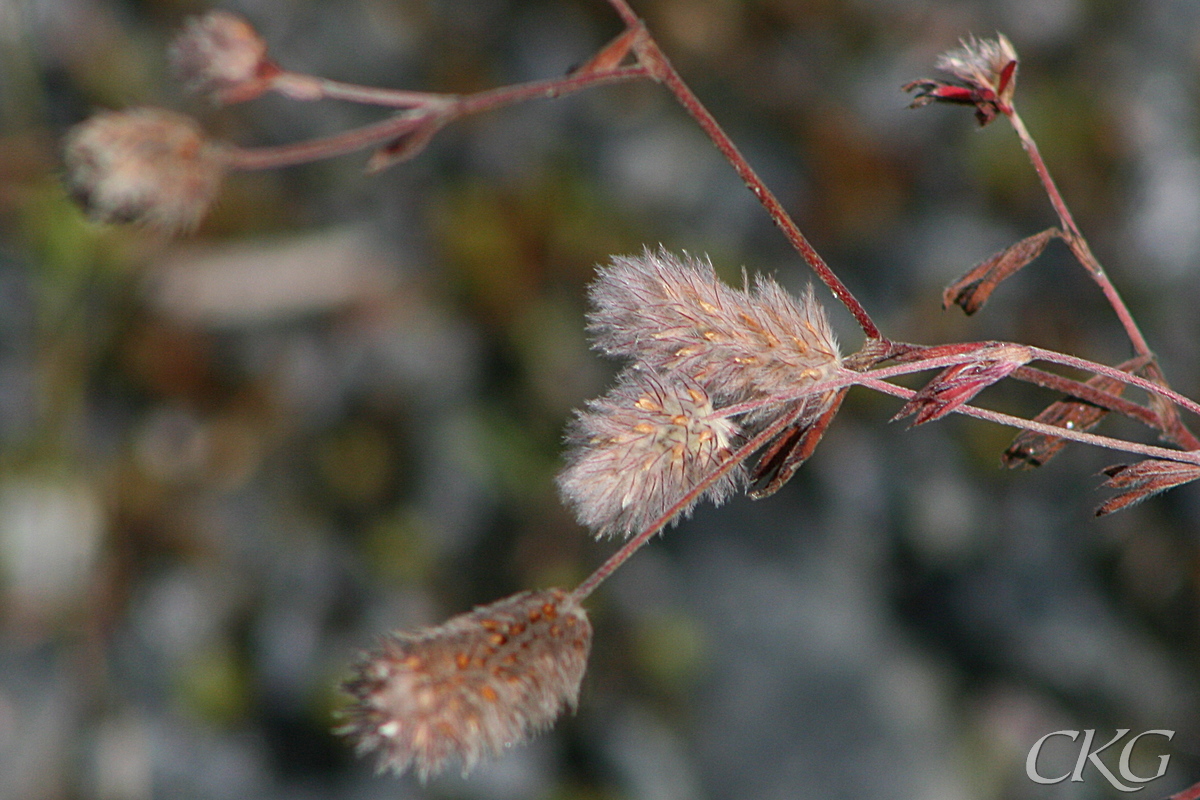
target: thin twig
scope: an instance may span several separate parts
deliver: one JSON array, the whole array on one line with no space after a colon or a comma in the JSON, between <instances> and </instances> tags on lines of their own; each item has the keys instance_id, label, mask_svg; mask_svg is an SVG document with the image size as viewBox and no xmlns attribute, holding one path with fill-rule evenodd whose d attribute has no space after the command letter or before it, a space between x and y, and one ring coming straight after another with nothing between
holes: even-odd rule
<instances>
[{"instance_id":1,"label":"thin twig","mask_svg":"<svg viewBox=\"0 0 1200 800\"><path fill-rule=\"evenodd\" d=\"M956 407L955 412L1005 426L1066 439L1107 449L1131 453L1164 460L1200 465L1200 451L1184 451L1142 444L1051 425L969 405ZM892 384L885 381L863 376L858 385L908 400L917 393L913 390Z\"/></svg>"},{"instance_id":2,"label":"thin twig","mask_svg":"<svg viewBox=\"0 0 1200 800\"><path fill-rule=\"evenodd\" d=\"M629 28L642 30L644 34L635 46L639 61L651 69L657 79L667 87L720 151L802 258L852 315L869 340L884 340L883 336L867 311L812 246L774 194L761 179L723 129L674 68L655 40L645 31L644 24L625 0L608 0L610 4Z\"/></svg>"},{"instance_id":3,"label":"thin twig","mask_svg":"<svg viewBox=\"0 0 1200 800\"><path fill-rule=\"evenodd\" d=\"M1011 123L1037 174L1066 234L1065 240L1078 260L1099 287L1116 314L1137 354L1153 357L1152 351L1119 293L1094 255L1074 219L1054 181L1036 143L1015 108L1008 106L1001 108Z\"/></svg>"},{"instance_id":4,"label":"thin twig","mask_svg":"<svg viewBox=\"0 0 1200 800\"><path fill-rule=\"evenodd\" d=\"M325 138L268 148L245 148L230 146L227 151L227 161L231 169L250 171L292 165L342 155L375 146L383 145L427 127L439 128L456 119L535 99L559 97L592 87L649 77L649 72L644 66L627 66L614 69L514 85L463 96L445 95L431 95L420 105L401 112L386 120Z\"/></svg>"}]
</instances>

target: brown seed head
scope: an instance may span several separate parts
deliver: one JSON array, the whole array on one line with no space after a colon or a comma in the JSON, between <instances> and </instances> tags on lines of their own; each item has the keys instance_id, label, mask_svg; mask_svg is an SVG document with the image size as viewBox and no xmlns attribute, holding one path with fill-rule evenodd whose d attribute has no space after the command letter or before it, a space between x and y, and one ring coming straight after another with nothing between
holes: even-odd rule
<instances>
[{"instance_id":1,"label":"brown seed head","mask_svg":"<svg viewBox=\"0 0 1200 800\"><path fill-rule=\"evenodd\" d=\"M719 281L709 261L648 249L639 256L615 257L611 266L601 269L590 293L594 311L588 316L595 347L608 354L633 358L650 369L663 374L679 372L700 383L711 396L723 403L772 397L831 377L840 367L840 354L823 310L810 289L802 298L795 298L769 277L757 277L753 288L734 289Z\"/></svg>"},{"instance_id":2,"label":"brown seed head","mask_svg":"<svg viewBox=\"0 0 1200 800\"><path fill-rule=\"evenodd\" d=\"M101 222L142 222L170 231L191 229L198 223L216 195L226 167L221 148L207 140L191 117L160 109L142 108L129 110L101 112L73 128L65 139L64 152L67 180L72 193L94 219Z\"/></svg>"},{"instance_id":3,"label":"brown seed head","mask_svg":"<svg viewBox=\"0 0 1200 800\"><path fill-rule=\"evenodd\" d=\"M739 435L735 422L715 414L710 397L699 383L683 376L664 377L650 371L629 370L607 395L591 402L579 413L568 434L567 465L558 477L560 491L581 522L599 536L638 533L682 499L705 476L730 456L730 445ZM708 489L704 496L718 504L738 489L745 475L739 466ZM687 515L695 504L695 500L679 512Z\"/></svg>"},{"instance_id":4,"label":"brown seed head","mask_svg":"<svg viewBox=\"0 0 1200 800\"><path fill-rule=\"evenodd\" d=\"M191 18L169 48L169 57L175 73L190 92L213 94L216 99L227 102L248 99L264 90L263 73L271 68L266 58L267 45L251 24L241 16L227 11L212 11L202 16Z\"/></svg>"},{"instance_id":5,"label":"brown seed head","mask_svg":"<svg viewBox=\"0 0 1200 800\"><path fill-rule=\"evenodd\" d=\"M550 726L564 708L574 709L590 649L592 630L586 613L570 595L558 589L523 592L455 617L440 626L412 632L390 634L358 663L355 676L343 686L355 701L344 713L346 723L337 731L353 740L359 753L377 753L379 769L402 773L412 767L423 781L457 761L466 773L482 758L492 756Z\"/></svg>"}]
</instances>

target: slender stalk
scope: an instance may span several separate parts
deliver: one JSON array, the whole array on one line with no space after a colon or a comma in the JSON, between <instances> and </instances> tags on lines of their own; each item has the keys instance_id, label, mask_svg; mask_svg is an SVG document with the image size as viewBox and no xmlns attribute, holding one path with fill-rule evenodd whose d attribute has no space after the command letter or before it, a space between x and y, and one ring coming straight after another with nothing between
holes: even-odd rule
<instances>
[{"instance_id":1,"label":"slender stalk","mask_svg":"<svg viewBox=\"0 0 1200 800\"><path fill-rule=\"evenodd\" d=\"M661 61L664 71L661 80L709 137L729 162L792 245L818 277L851 314L869 339L880 340L884 338L868 312L812 246L780 202L752 168L733 142L674 69L652 39L646 44Z\"/></svg>"},{"instance_id":2,"label":"slender stalk","mask_svg":"<svg viewBox=\"0 0 1200 800\"><path fill-rule=\"evenodd\" d=\"M1018 368L1009 377L1070 396L1104 409L1140 422L1152 428L1161 430L1159 418L1153 411L1135 402L1127 400L1110 392L1101 390L1082 382L1027 366Z\"/></svg>"},{"instance_id":3,"label":"slender stalk","mask_svg":"<svg viewBox=\"0 0 1200 800\"><path fill-rule=\"evenodd\" d=\"M795 391L724 407L718 410L721 416L731 417L768 407L787 403L813 394L856 384L866 385L859 379L865 376L875 380L891 379L899 376L974 362L984 357L983 351L1011 344L991 341L946 346L949 352L863 372L845 369L832 378L800 387ZM1111 367L1064 354L1025 345L1011 345L1028 348L1033 358L1106 376L1155 394L1179 405L1200 416L1200 404L1162 385ZM1123 414L1122 399L1069 379L1036 370L1027 378L1033 382L1105 407L1113 406L1112 410ZM1129 415L1155 428L1157 419L1150 420L1143 406L1141 411Z\"/></svg>"},{"instance_id":4,"label":"slender stalk","mask_svg":"<svg viewBox=\"0 0 1200 800\"><path fill-rule=\"evenodd\" d=\"M1200 451L1184 451L1137 443L1060 427L969 405L964 405L955 409L955 412L994 423L1109 449L1170 461L1200 465ZM863 375L858 385L908 400L917 393L913 390Z\"/></svg>"},{"instance_id":5,"label":"slender stalk","mask_svg":"<svg viewBox=\"0 0 1200 800\"><path fill-rule=\"evenodd\" d=\"M812 246L774 194L761 179L717 121L686 84L652 37L647 32L635 46L639 61L652 69L655 77L667 87L720 151L802 258L851 314L870 340L885 339L867 311ZM642 21L625 0L608 0L610 4L629 28L645 30Z\"/></svg>"},{"instance_id":6,"label":"slender stalk","mask_svg":"<svg viewBox=\"0 0 1200 800\"><path fill-rule=\"evenodd\" d=\"M592 87L649 77L649 71L644 66L629 66L499 88L464 96L442 95L428 95L422 105L408 109L386 120L329 137L270 148L245 148L230 146L227 151L228 166L232 169L249 171L281 167L342 155L370 147L383 145L423 129L438 128L456 119L535 99L559 97Z\"/></svg>"},{"instance_id":7,"label":"slender stalk","mask_svg":"<svg viewBox=\"0 0 1200 800\"><path fill-rule=\"evenodd\" d=\"M1073 253L1099 287L1116 314L1137 354L1153 357L1153 353L1121 296L1092 252L1057 187L1035 141L1028 131L1022 119L1013 106L1003 106L1002 110L1012 125L1036 172L1066 234L1066 240Z\"/></svg>"},{"instance_id":8,"label":"slender stalk","mask_svg":"<svg viewBox=\"0 0 1200 800\"><path fill-rule=\"evenodd\" d=\"M374 146L383 145L412 132L431 122L431 116L425 111L408 111L376 123L327 137L274 147L245 148L229 145L225 153L229 169L245 171L256 171L306 163L356 152Z\"/></svg>"},{"instance_id":9,"label":"slender stalk","mask_svg":"<svg viewBox=\"0 0 1200 800\"><path fill-rule=\"evenodd\" d=\"M1029 349L1033 352L1036 359L1058 364L1110 377L1159 396L1196 415L1200 415L1200 403L1180 394L1166 386L1108 366L1057 352L1031 346Z\"/></svg>"},{"instance_id":10,"label":"slender stalk","mask_svg":"<svg viewBox=\"0 0 1200 800\"><path fill-rule=\"evenodd\" d=\"M294 100L311 101L330 99L395 108L409 108L448 104L458 98L453 95L363 86L335 81L315 76L290 72L281 72L270 80L271 89Z\"/></svg>"}]
</instances>

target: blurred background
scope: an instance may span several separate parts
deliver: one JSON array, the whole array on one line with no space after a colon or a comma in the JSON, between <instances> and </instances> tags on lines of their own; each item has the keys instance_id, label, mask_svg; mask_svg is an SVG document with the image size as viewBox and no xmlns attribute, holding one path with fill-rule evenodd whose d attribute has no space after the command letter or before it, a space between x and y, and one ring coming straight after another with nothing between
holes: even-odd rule
<instances>
[{"instance_id":1,"label":"blurred background","mask_svg":"<svg viewBox=\"0 0 1200 800\"><path fill-rule=\"evenodd\" d=\"M1168 773L1137 796L1161 798L1200 779L1200 493L1193 485L1096 522L1098 471L1123 456L1075 447L1035 473L999 469L1011 432L957 417L913 431L886 423L900 402L857 390L799 477L771 500L705 508L644 550L588 603L597 634L578 714L464 779L377 776L330 732L349 662L384 631L429 624L524 588L574 585L616 545L592 541L560 505L553 486L564 423L620 368L587 350L584 291L597 262L650 245L709 254L730 282L746 267L800 290L810 277L748 192L665 91L651 84L617 86L477 117L447 129L414 161L365 178L363 156L230 179L200 230L181 239L87 223L60 186L59 141L94 109L158 103L197 115L212 134L249 146L293 142L379 119L379 110L269 98L225 109L185 97L169 76L163 49L186 17L209 7L189 0L0 0L0 797L27 800L189 798L480 798L545 800L863 798L1016 800L1123 797L1091 766L1081 781L1039 786L1024 775L1028 748L1053 730L1175 730L1174 740L1143 739L1131 766L1146 776L1170 753ZM901 84L932 75L935 56L968 34L1007 33L1023 58L1016 100L1091 245L1134 310L1176 388L1200 394L1200 3L1175 0L643 0L634 4L685 76L890 337L921 342L1011 338L1115 364L1131 354L1109 309L1059 242L972 318L939 308L941 287L989 254L1056 221L1011 131L1002 122L980 131L966 108L907 110ZM225 5L250 17L285 68L366 84L461 93L566 73L621 29L603 0L246 0ZM1032 415L1054 398L1023 387L995 387L981 398L992 407ZM1071 770L1079 749L1060 737L1039 762L1049 777ZM847 352L861 343L851 320L827 301ZM1148 439L1137 427L1110 420L1105 431Z\"/></svg>"}]
</instances>

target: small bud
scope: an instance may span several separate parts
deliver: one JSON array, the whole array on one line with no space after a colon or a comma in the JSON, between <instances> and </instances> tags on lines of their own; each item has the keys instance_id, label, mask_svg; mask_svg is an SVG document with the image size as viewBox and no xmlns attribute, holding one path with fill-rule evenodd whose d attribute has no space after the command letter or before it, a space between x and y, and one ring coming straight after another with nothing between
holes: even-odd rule
<instances>
[{"instance_id":1,"label":"small bud","mask_svg":"<svg viewBox=\"0 0 1200 800\"><path fill-rule=\"evenodd\" d=\"M651 372L630 370L608 394L589 403L587 410L581 411L568 433L567 465L557 479L564 500L575 509L579 521L599 535L639 533L684 498L691 489L730 456L730 443L739 435L736 423L715 414L709 394L696 382L683 377L663 377ZM710 487L703 495L719 504L737 489L743 477L740 465ZM695 505L695 499L678 513L688 514Z\"/></svg>"},{"instance_id":2,"label":"small bud","mask_svg":"<svg viewBox=\"0 0 1200 800\"><path fill-rule=\"evenodd\" d=\"M142 222L170 231L193 229L216 196L225 168L221 147L208 141L194 121L186 116L154 107L101 113L74 127L65 139L64 152L67 180L73 195L97 222Z\"/></svg>"},{"instance_id":3,"label":"small bud","mask_svg":"<svg viewBox=\"0 0 1200 800\"><path fill-rule=\"evenodd\" d=\"M962 43L962 47L942 54L936 62L936 67L955 76L960 83L923 79L912 82L903 87L904 91L915 93L911 107L920 107L936 101L975 106L977 119L981 126L989 123L1000 113L1010 113L1015 90L1016 74L1019 62L1014 48L1005 36L998 34L995 40L970 38Z\"/></svg>"},{"instance_id":4,"label":"small bud","mask_svg":"<svg viewBox=\"0 0 1200 800\"><path fill-rule=\"evenodd\" d=\"M588 317L596 348L608 354L630 357L658 373L681 373L701 384L714 398L735 403L789 393L832 376L840 367L840 354L823 310L810 289L802 298L795 298L772 279L758 276L753 289L733 289L719 280L709 262L648 249L641 256L615 257L611 266L601 270L589 293L595 309Z\"/></svg>"},{"instance_id":5,"label":"small bud","mask_svg":"<svg viewBox=\"0 0 1200 800\"><path fill-rule=\"evenodd\" d=\"M1200 479L1200 465L1155 459L1148 459L1131 465L1113 465L1102 471L1108 478L1105 487L1123 490L1096 509L1095 516L1103 516L1128 507L1174 487Z\"/></svg>"},{"instance_id":6,"label":"small bud","mask_svg":"<svg viewBox=\"0 0 1200 800\"><path fill-rule=\"evenodd\" d=\"M1018 345L1002 343L980 348L977 353L979 360L947 367L913 396L891 420L895 421L915 414L911 427L915 427L944 417L968 402L984 389L1011 374L1018 368L1032 360L1032 353L1028 348Z\"/></svg>"},{"instance_id":7,"label":"small bud","mask_svg":"<svg viewBox=\"0 0 1200 800\"><path fill-rule=\"evenodd\" d=\"M177 76L190 92L210 94L220 102L234 102L251 99L266 90L269 74L278 70L266 59L267 45L251 24L241 16L227 11L212 11L202 16L191 18L169 48L169 58Z\"/></svg>"},{"instance_id":8,"label":"small bud","mask_svg":"<svg viewBox=\"0 0 1200 800\"><path fill-rule=\"evenodd\" d=\"M437 627L387 635L376 650L364 655L344 689L355 698L338 733L353 739L360 754L378 753L378 768L400 774L413 767L423 782L456 761L467 773L481 758L490 757L550 726L564 708L575 708L590 648L592 629L585 612L572 596L558 589L523 592L458 616Z\"/></svg>"}]
</instances>

